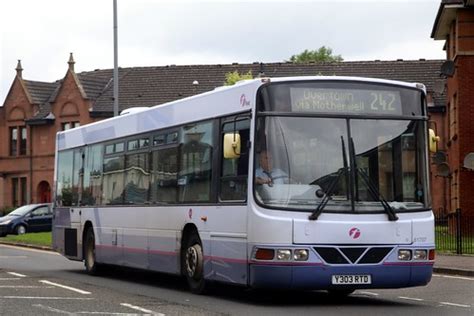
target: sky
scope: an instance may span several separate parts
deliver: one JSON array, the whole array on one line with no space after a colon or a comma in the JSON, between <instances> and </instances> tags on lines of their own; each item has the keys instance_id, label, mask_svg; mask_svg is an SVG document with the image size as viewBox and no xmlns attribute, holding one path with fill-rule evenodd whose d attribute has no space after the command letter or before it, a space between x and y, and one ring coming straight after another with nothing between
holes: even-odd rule
<instances>
[{"instance_id":1,"label":"sky","mask_svg":"<svg viewBox=\"0 0 474 316\"><path fill-rule=\"evenodd\" d=\"M444 41L434 41L430 36L433 25L441 0L328 0L324 1L314 0L207 0L118 0L118 62L120 67L231 63L274 62L286 61L293 55L308 49L317 49L323 45L332 48L334 54L342 56L345 61L412 59L445 59ZM12 1L0 1L0 105L2 105L15 76L16 60L21 59L24 79L51 82L62 79L66 73L70 51L74 54L76 72L113 68L114 63L113 42L113 0L16 0Z\"/></svg>"}]
</instances>

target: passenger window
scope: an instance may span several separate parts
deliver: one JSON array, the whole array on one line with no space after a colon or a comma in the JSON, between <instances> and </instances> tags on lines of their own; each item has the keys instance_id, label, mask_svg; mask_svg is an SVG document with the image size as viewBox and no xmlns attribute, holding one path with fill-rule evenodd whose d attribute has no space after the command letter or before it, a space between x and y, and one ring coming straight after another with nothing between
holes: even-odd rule
<instances>
[{"instance_id":1,"label":"passenger window","mask_svg":"<svg viewBox=\"0 0 474 316\"><path fill-rule=\"evenodd\" d=\"M157 150L152 153L152 168L151 172L152 176L151 195L151 202L156 203L175 203L178 201L177 197L178 191L178 168L179 148L176 144L174 147L168 147Z\"/></svg>"},{"instance_id":2,"label":"passenger window","mask_svg":"<svg viewBox=\"0 0 474 316\"><path fill-rule=\"evenodd\" d=\"M125 204L143 204L149 200L148 198L150 181L149 155L147 151L146 153L142 153L129 155L126 156L125 181L124 194Z\"/></svg>"},{"instance_id":3,"label":"passenger window","mask_svg":"<svg viewBox=\"0 0 474 316\"><path fill-rule=\"evenodd\" d=\"M178 202L209 202L211 199L211 184L212 164L213 150L214 146L213 141L213 122L202 123L186 125L182 129L182 137L180 145L180 160L177 186L178 184Z\"/></svg>"},{"instance_id":4,"label":"passenger window","mask_svg":"<svg viewBox=\"0 0 474 316\"><path fill-rule=\"evenodd\" d=\"M83 188L82 197L82 205L100 205L102 202L102 169L103 149L103 145L100 144L89 147L86 153L84 172Z\"/></svg>"},{"instance_id":5,"label":"passenger window","mask_svg":"<svg viewBox=\"0 0 474 316\"><path fill-rule=\"evenodd\" d=\"M220 194L219 196L221 201L246 201L247 192L249 151L248 146L250 138L250 122L247 118L246 120L237 121L235 125L236 132L240 133L241 143L241 154L239 158L229 159L222 158L222 162L220 186ZM222 138L223 140L223 134L235 131L234 130L234 122L224 123Z\"/></svg>"},{"instance_id":6,"label":"passenger window","mask_svg":"<svg viewBox=\"0 0 474 316\"><path fill-rule=\"evenodd\" d=\"M103 187L104 204L123 204L124 188L124 172L125 174L124 165L124 156L115 156L115 157L104 158L103 171Z\"/></svg>"}]
</instances>

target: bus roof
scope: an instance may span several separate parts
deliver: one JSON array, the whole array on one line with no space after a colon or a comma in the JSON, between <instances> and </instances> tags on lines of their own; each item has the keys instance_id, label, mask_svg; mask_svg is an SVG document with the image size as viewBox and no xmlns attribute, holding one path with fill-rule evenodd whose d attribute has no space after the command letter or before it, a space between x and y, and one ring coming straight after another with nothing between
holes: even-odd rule
<instances>
[{"instance_id":1,"label":"bus roof","mask_svg":"<svg viewBox=\"0 0 474 316\"><path fill-rule=\"evenodd\" d=\"M130 136L158 129L176 126L190 122L248 111L255 107L256 93L260 86L269 82L282 82L315 80L328 81L355 81L395 85L411 88L416 88L425 90L423 85L398 81L372 78L333 76L303 76L297 77L261 78L240 81L234 85L219 87L211 91L159 105L137 111L128 111L129 113L61 132L57 133L57 150L79 147L88 144L92 144L118 138Z\"/></svg>"}]
</instances>

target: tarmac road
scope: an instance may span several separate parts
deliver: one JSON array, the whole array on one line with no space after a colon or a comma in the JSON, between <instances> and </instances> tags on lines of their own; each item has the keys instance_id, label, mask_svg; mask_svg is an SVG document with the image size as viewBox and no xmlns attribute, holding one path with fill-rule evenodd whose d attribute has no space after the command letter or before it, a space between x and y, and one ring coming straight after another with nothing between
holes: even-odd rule
<instances>
[{"instance_id":1,"label":"tarmac road","mask_svg":"<svg viewBox=\"0 0 474 316\"><path fill-rule=\"evenodd\" d=\"M325 291L309 292L288 292L254 291L236 287L217 285L210 295L199 296L189 293L183 280L179 277L128 269L112 269L105 276L93 277L86 274L82 263L70 261L53 252L0 245L0 315L167 315L342 315L382 314L387 315L473 315L474 297L474 278L467 276L456 276L435 274L430 284L425 287L391 290L361 290L344 299L331 298Z\"/></svg>"}]
</instances>

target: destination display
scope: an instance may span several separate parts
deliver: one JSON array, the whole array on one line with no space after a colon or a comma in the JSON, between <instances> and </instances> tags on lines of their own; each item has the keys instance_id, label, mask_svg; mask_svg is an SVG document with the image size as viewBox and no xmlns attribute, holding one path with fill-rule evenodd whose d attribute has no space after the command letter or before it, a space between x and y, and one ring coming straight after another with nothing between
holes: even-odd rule
<instances>
[{"instance_id":1,"label":"destination display","mask_svg":"<svg viewBox=\"0 0 474 316\"><path fill-rule=\"evenodd\" d=\"M368 114L391 115L403 115L400 92L396 91L382 90L341 89L292 87L290 88L291 106L292 112L316 112L329 113L352 114Z\"/></svg>"}]
</instances>

